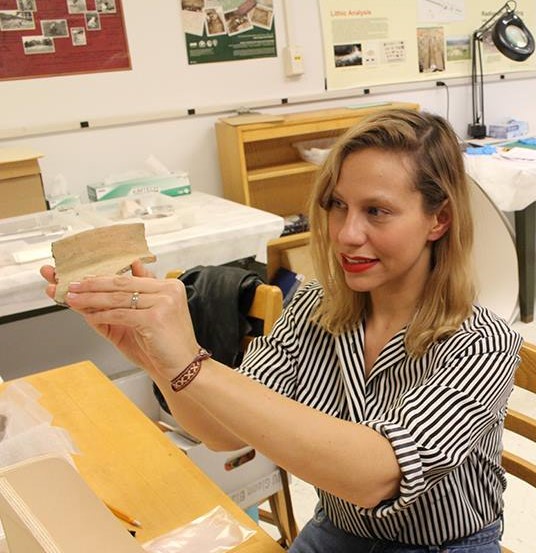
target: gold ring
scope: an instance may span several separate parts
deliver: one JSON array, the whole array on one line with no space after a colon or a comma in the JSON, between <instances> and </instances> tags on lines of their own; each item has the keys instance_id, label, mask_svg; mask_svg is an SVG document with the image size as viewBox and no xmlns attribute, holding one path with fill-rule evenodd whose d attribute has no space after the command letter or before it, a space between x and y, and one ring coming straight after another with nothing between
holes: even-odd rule
<instances>
[{"instance_id":1,"label":"gold ring","mask_svg":"<svg viewBox=\"0 0 536 553\"><path fill-rule=\"evenodd\" d=\"M134 291L131 297L130 308L133 309L137 309L140 296L140 293L136 291Z\"/></svg>"}]
</instances>

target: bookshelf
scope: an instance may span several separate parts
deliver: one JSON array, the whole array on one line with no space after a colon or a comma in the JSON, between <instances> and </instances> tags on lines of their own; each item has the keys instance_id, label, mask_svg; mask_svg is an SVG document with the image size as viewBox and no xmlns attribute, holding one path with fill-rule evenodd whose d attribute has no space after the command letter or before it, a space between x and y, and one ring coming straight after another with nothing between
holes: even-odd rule
<instances>
[{"instance_id":1,"label":"bookshelf","mask_svg":"<svg viewBox=\"0 0 536 553\"><path fill-rule=\"evenodd\" d=\"M249 114L219 119L216 123L216 133L224 196L230 200L283 216L305 213L310 190L319 166L303 160L294 144L315 139L336 137L364 118L383 110L397 108L420 109L417 103L385 102L377 105L352 108L338 108L270 116Z\"/></svg>"},{"instance_id":2,"label":"bookshelf","mask_svg":"<svg viewBox=\"0 0 536 553\"><path fill-rule=\"evenodd\" d=\"M216 123L216 131L219 160L225 198L285 217L307 212L309 193L320 166L303 160L294 144L319 139L336 138L364 118L387 109L402 108L418 110L419 104L402 102L383 102L378 104L352 108L337 108L302 112L283 115L248 114L218 119ZM309 232L302 232L271 240L268 245L268 280L272 279L280 266L304 275L306 281L314 277L308 249Z\"/></svg>"}]
</instances>

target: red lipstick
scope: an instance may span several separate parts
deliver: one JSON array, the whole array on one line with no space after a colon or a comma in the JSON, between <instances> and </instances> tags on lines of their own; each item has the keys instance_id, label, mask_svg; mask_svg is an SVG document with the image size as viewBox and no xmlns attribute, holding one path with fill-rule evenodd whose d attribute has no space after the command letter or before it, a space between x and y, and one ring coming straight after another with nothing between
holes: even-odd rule
<instances>
[{"instance_id":1,"label":"red lipstick","mask_svg":"<svg viewBox=\"0 0 536 553\"><path fill-rule=\"evenodd\" d=\"M377 264L379 260L374 258L358 257L350 257L345 255L341 255L343 269L347 272L354 273L361 273L369 270Z\"/></svg>"}]
</instances>

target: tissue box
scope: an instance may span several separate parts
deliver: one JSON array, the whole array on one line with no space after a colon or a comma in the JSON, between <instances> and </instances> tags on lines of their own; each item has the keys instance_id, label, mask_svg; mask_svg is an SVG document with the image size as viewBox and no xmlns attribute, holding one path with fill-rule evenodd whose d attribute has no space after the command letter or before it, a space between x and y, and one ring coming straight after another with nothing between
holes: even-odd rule
<instances>
[{"instance_id":1,"label":"tissue box","mask_svg":"<svg viewBox=\"0 0 536 553\"><path fill-rule=\"evenodd\" d=\"M46 199L49 211L50 210L56 209L60 211L65 210L70 210L81 204L79 195L65 194L63 195L51 196L47 196Z\"/></svg>"},{"instance_id":2,"label":"tissue box","mask_svg":"<svg viewBox=\"0 0 536 553\"><path fill-rule=\"evenodd\" d=\"M522 136L528 134L528 123L525 121L511 120L504 123L493 124L489 125L488 134L489 137L501 139L510 139Z\"/></svg>"},{"instance_id":3,"label":"tissue box","mask_svg":"<svg viewBox=\"0 0 536 553\"><path fill-rule=\"evenodd\" d=\"M169 175L162 175L142 177L110 184L101 183L87 186L88 197L90 201L96 201L152 192L158 192L172 197L184 195L192 193L188 173L174 173Z\"/></svg>"}]
</instances>

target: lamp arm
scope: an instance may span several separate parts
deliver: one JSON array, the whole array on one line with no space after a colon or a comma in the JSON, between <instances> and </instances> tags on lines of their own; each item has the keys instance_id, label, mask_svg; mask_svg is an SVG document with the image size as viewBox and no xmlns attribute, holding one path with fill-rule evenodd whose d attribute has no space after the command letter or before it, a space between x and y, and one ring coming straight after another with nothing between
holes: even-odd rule
<instances>
[{"instance_id":1,"label":"lamp arm","mask_svg":"<svg viewBox=\"0 0 536 553\"><path fill-rule=\"evenodd\" d=\"M484 113L483 66L482 58L481 43L474 32L472 43L471 91L472 101L472 108L473 126L480 125L485 125Z\"/></svg>"},{"instance_id":2,"label":"lamp arm","mask_svg":"<svg viewBox=\"0 0 536 553\"><path fill-rule=\"evenodd\" d=\"M473 37L477 40L481 40L484 34L492 28L496 20L503 12L508 13L515 11L517 4L515 0L509 0L498 10L473 33Z\"/></svg>"}]
</instances>

